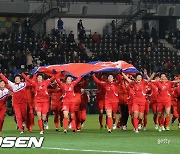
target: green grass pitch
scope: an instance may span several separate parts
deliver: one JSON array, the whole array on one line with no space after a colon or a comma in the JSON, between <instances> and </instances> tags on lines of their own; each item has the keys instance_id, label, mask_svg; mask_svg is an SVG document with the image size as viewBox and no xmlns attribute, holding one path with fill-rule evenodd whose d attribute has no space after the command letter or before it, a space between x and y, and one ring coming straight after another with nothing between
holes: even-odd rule
<instances>
[{"instance_id":1,"label":"green grass pitch","mask_svg":"<svg viewBox=\"0 0 180 154\"><path fill-rule=\"evenodd\" d=\"M137 135L132 131L133 129L129 119L128 127L127 131L118 130L114 130L112 134L109 134L106 129L100 130L98 120L98 115L87 115L87 119L84 126L83 131L74 133L71 130L66 134L63 133L63 128L61 128L61 132L56 132L53 122L53 116L49 116L49 130L45 130L44 139L43 143L42 148L0 148L0 154L45 154L60 154L81 154L85 153L89 154L100 153L126 153L130 152L135 153L149 153L176 154L180 152L180 131L177 126L177 120L175 125L170 127L170 131L159 132L154 129L154 125L152 119L152 114L150 114L148 118L149 118L147 129L147 131L140 131ZM6 116L2 136L32 136L40 137L38 128L37 123L37 119L35 120L35 124L34 131L29 134L25 129L25 134L21 135L19 133L15 128L15 124L12 117ZM158 140L162 139L167 139L171 142L165 143L158 144Z\"/></svg>"}]
</instances>

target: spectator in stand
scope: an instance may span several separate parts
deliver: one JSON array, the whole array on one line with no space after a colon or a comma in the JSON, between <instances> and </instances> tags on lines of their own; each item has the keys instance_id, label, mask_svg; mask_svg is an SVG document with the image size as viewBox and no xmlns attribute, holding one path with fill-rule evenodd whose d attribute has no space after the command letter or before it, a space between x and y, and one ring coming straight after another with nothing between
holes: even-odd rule
<instances>
[{"instance_id":1,"label":"spectator in stand","mask_svg":"<svg viewBox=\"0 0 180 154\"><path fill-rule=\"evenodd\" d=\"M84 40L85 34L85 29L83 25L82 20L79 20L78 24L77 25L78 36L79 40Z\"/></svg>"},{"instance_id":2,"label":"spectator in stand","mask_svg":"<svg viewBox=\"0 0 180 154\"><path fill-rule=\"evenodd\" d=\"M26 62L27 60L26 65L28 69L32 69L33 63L33 58L30 51L28 51L26 55Z\"/></svg>"},{"instance_id":3,"label":"spectator in stand","mask_svg":"<svg viewBox=\"0 0 180 154\"><path fill-rule=\"evenodd\" d=\"M116 27L115 22L115 20L112 20L111 24L112 34L116 33L115 32Z\"/></svg>"},{"instance_id":4,"label":"spectator in stand","mask_svg":"<svg viewBox=\"0 0 180 154\"><path fill-rule=\"evenodd\" d=\"M29 20L28 16L24 22L24 26L25 32L28 32L30 29L31 23L30 22L30 18Z\"/></svg>"},{"instance_id":5,"label":"spectator in stand","mask_svg":"<svg viewBox=\"0 0 180 154\"><path fill-rule=\"evenodd\" d=\"M60 17L57 23L58 31L61 32L62 32L64 23L63 22L61 18Z\"/></svg>"},{"instance_id":6,"label":"spectator in stand","mask_svg":"<svg viewBox=\"0 0 180 154\"><path fill-rule=\"evenodd\" d=\"M19 28L20 26L18 21L16 21L13 25L13 32L17 33L18 35L19 31Z\"/></svg>"},{"instance_id":7,"label":"spectator in stand","mask_svg":"<svg viewBox=\"0 0 180 154\"><path fill-rule=\"evenodd\" d=\"M47 44L44 40L42 43L42 50L46 51L48 48Z\"/></svg>"},{"instance_id":8,"label":"spectator in stand","mask_svg":"<svg viewBox=\"0 0 180 154\"><path fill-rule=\"evenodd\" d=\"M85 51L85 49L82 43L82 42L81 40L78 44L78 48L80 51L81 52Z\"/></svg>"},{"instance_id":9,"label":"spectator in stand","mask_svg":"<svg viewBox=\"0 0 180 154\"><path fill-rule=\"evenodd\" d=\"M84 30L84 27L81 19L80 19L77 25L77 29L80 34L80 31Z\"/></svg>"},{"instance_id":10,"label":"spectator in stand","mask_svg":"<svg viewBox=\"0 0 180 154\"><path fill-rule=\"evenodd\" d=\"M100 37L96 31L92 36L92 40L96 43L99 43L100 41Z\"/></svg>"},{"instance_id":11,"label":"spectator in stand","mask_svg":"<svg viewBox=\"0 0 180 154\"><path fill-rule=\"evenodd\" d=\"M74 36L73 31L70 31L69 36L68 34L68 39L69 43L73 43L75 40L74 41Z\"/></svg>"}]
</instances>

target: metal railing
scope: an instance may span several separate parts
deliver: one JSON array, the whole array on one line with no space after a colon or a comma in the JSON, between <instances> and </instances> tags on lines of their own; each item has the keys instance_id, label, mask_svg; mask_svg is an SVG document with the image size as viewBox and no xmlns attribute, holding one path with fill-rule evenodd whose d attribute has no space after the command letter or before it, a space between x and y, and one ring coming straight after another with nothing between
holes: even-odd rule
<instances>
[{"instance_id":1,"label":"metal railing","mask_svg":"<svg viewBox=\"0 0 180 154\"><path fill-rule=\"evenodd\" d=\"M42 15L49 11L51 8L52 10L52 3L44 3L44 4L40 6L35 10L31 13L34 13L30 16L30 20L33 22Z\"/></svg>"},{"instance_id":2,"label":"metal railing","mask_svg":"<svg viewBox=\"0 0 180 154\"><path fill-rule=\"evenodd\" d=\"M137 4L139 5L133 5L127 9L122 13L120 14L121 18L121 19L116 20L116 27L117 27L123 24L127 21L131 19L132 19L132 17L138 13L140 11L145 9L146 7L141 1Z\"/></svg>"},{"instance_id":3,"label":"metal railing","mask_svg":"<svg viewBox=\"0 0 180 154\"><path fill-rule=\"evenodd\" d=\"M70 4L69 6L69 4L66 0L66 2L64 2L56 0L52 1L54 0L49 0L49 2L48 3L44 3L35 10L33 11L31 16L29 17L32 23L32 25L36 23L36 21L38 21L42 18L47 14L52 12L53 11L62 11L62 7L63 8L67 7L69 11Z\"/></svg>"}]
</instances>

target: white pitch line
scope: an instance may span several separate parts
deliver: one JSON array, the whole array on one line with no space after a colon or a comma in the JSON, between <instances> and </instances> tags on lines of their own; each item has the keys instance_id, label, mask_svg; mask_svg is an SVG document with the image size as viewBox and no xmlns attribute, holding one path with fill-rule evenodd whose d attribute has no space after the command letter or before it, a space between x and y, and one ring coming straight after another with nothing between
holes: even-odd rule
<instances>
[{"instance_id":1,"label":"white pitch line","mask_svg":"<svg viewBox=\"0 0 180 154\"><path fill-rule=\"evenodd\" d=\"M74 149L64 148L60 148L46 147L41 147L44 149L53 150L68 151L72 151L87 152L92 152L107 153L113 153L126 154L124 153L129 154L151 154L149 153L138 152L134 152L120 151L113 151L99 150L95 150L81 149Z\"/></svg>"}]
</instances>

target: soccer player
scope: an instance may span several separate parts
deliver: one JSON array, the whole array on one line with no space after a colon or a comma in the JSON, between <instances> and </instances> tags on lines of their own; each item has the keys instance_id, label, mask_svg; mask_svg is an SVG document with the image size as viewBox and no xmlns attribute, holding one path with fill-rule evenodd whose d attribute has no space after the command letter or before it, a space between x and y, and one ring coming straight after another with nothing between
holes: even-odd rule
<instances>
[{"instance_id":1,"label":"soccer player","mask_svg":"<svg viewBox=\"0 0 180 154\"><path fill-rule=\"evenodd\" d=\"M5 82L2 80L0 80L0 135L2 133L2 129L5 117L6 111L6 101L9 95L9 91L6 87L5 89Z\"/></svg>"},{"instance_id":2,"label":"soccer player","mask_svg":"<svg viewBox=\"0 0 180 154\"><path fill-rule=\"evenodd\" d=\"M29 79L23 72L22 75L22 76L35 87L35 109L37 113L38 119L38 123L40 131L40 134L44 134L44 131L43 124L46 120L47 119L47 115L49 108L49 96L47 87L50 85L51 81L55 79L54 76L49 79L45 80L44 81L44 77L43 74L39 73L38 72L36 81L34 80Z\"/></svg>"},{"instance_id":3,"label":"soccer player","mask_svg":"<svg viewBox=\"0 0 180 154\"><path fill-rule=\"evenodd\" d=\"M22 134L24 133L24 129L23 122L27 123L26 122L27 116L27 108L26 93L25 89L28 84L28 82L24 83L26 82L21 82L21 77L20 75L16 75L15 78L15 83L14 83L9 80L1 73L0 75L1 79L5 81L5 83L9 85L12 89L13 91L12 98L13 106L15 113L15 115L18 127L19 127L20 134Z\"/></svg>"},{"instance_id":4,"label":"soccer player","mask_svg":"<svg viewBox=\"0 0 180 154\"><path fill-rule=\"evenodd\" d=\"M176 88L174 88L176 87L172 88L171 93L170 92L171 96L172 108L173 112L173 116L171 121L171 125L173 126L175 121L179 116L177 107L178 105L177 97L175 92Z\"/></svg>"},{"instance_id":5,"label":"soccer player","mask_svg":"<svg viewBox=\"0 0 180 154\"><path fill-rule=\"evenodd\" d=\"M160 80L159 81L155 81L154 83L158 88L159 93L158 98L157 109L158 115L158 119L160 119L159 122L159 126L158 131L161 132L162 130L163 125L161 121L163 114L164 109L166 114L165 123L165 128L168 132L170 130L169 128L170 118L171 102L171 98L170 91L174 84L174 83L178 83L180 80L170 81L168 80L166 75L165 73L161 73L160 78Z\"/></svg>"},{"instance_id":6,"label":"soccer player","mask_svg":"<svg viewBox=\"0 0 180 154\"><path fill-rule=\"evenodd\" d=\"M136 81L133 81L127 77L124 73L122 73L123 77L130 83L130 86L132 86L134 90L134 94L132 107L133 113L133 122L135 134L136 133L140 132L138 130L138 123L142 123L141 122L144 117L145 108L145 104L147 100L146 99L146 90L147 82L144 80L143 79L142 74L138 73L137 73L136 77Z\"/></svg>"},{"instance_id":7,"label":"soccer player","mask_svg":"<svg viewBox=\"0 0 180 154\"><path fill-rule=\"evenodd\" d=\"M74 118L76 119L77 131L80 131L81 130L81 126L83 123L84 120L85 122L86 116L86 106L85 102L87 102L83 99L85 99L85 94L86 93L82 94L82 91L81 91L83 87L87 85L88 81L88 79L86 76L81 83L80 81L74 88L75 95L78 95L76 96L77 100L76 98L75 114L76 117ZM82 119L80 118L83 118L83 121ZM85 108L84 106L85 104Z\"/></svg>"},{"instance_id":8,"label":"soccer player","mask_svg":"<svg viewBox=\"0 0 180 154\"><path fill-rule=\"evenodd\" d=\"M178 120L178 127L180 130L180 86L179 84L175 91L177 98L177 109L179 117Z\"/></svg>"},{"instance_id":9,"label":"soccer player","mask_svg":"<svg viewBox=\"0 0 180 154\"><path fill-rule=\"evenodd\" d=\"M105 108L105 96L106 92L104 87L102 85L98 84L97 85L97 90L96 99L98 107L99 115L99 121L100 127L102 130L103 126L103 112ZM102 81L106 81L107 80L107 76L104 74L99 73L97 77Z\"/></svg>"},{"instance_id":10,"label":"soccer player","mask_svg":"<svg viewBox=\"0 0 180 154\"><path fill-rule=\"evenodd\" d=\"M63 123L62 125L63 119L62 104L62 91L58 85L56 80L55 79L49 88L48 86L48 93L50 94L51 98L51 102L50 109L53 111L54 115L54 124L56 128L56 131L60 131L59 118L60 116L60 123L62 127Z\"/></svg>"},{"instance_id":11,"label":"soccer player","mask_svg":"<svg viewBox=\"0 0 180 154\"><path fill-rule=\"evenodd\" d=\"M80 77L82 76L78 77L74 82L72 77L71 75L67 75L65 78L65 82L64 84L61 80L60 82L58 75L59 76L55 70L53 70L53 72L55 75L56 80L63 92L63 96L62 100L63 104L63 108L62 108L64 116L63 123L64 121L63 127L64 125L64 133L67 133L68 127L68 115L70 111L72 121L71 123L72 125L72 129L74 133L76 130L76 126L74 113L75 105L75 97L74 88L76 84L80 81L82 77Z\"/></svg>"},{"instance_id":12,"label":"soccer player","mask_svg":"<svg viewBox=\"0 0 180 154\"><path fill-rule=\"evenodd\" d=\"M104 87L106 92L105 97L105 108L107 117L107 121L108 131L110 133L112 133L112 113L116 114L115 113L117 112L119 99L118 96L118 87L119 82L114 82L114 76L113 74L109 74L107 77L107 82L103 81L101 81L93 74L92 76L95 82L99 84Z\"/></svg>"},{"instance_id":13,"label":"soccer player","mask_svg":"<svg viewBox=\"0 0 180 154\"><path fill-rule=\"evenodd\" d=\"M150 100L153 113L153 119L155 126L156 131L158 129L158 125L157 110L157 102L159 91L158 92L158 87L152 82L151 81L148 85L150 88L151 89ZM159 81L160 80L159 75L157 75L154 77L155 81Z\"/></svg>"},{"instance_id":14,"label":"soccer player","mask_svg":"<svg viewBox=\"0 0 180 154\"><path fill-rule=\"evenodd\" d=\"M83 89L81 89L81 98L80 111L79 110L80 114L80 118L81 126L82 128L86 119L86 104L88 101L88 97L86 91Z\"/></svg>"},{"instance_id":15,"label":"soccer player","mask_svg":"<svg viewBox=\"0 0 180 154\"><path fill-rule=\"evenodd\" d=\"M34 124L34 87L30 85L28 85L27 87L26 85L25 92L26 90L26 94L25 98L26 96L27 108L27 115L26 126L29 132L32 132ZM28 73L26 73L29 78L30 78L30 74ZM34 80L34 79L35 78L31 79Z\"/></svg>"},{"instance_id":16,"label":"soccer player","mask_svg":"<svg viewBox=\"0 0 180 154\"><path fill-rule=\"evenodd\" d=\"M121 119L119 123L122 125L122 130L127 130L127 123L129 115L128 108L128 91L127 86L128 88L129 83L123 78L120 83L119 86L119 100L121 115L120 113L121 118L119 119ZM128 74L127 76L129 76Z\"/></svg>"}]
</instances>

